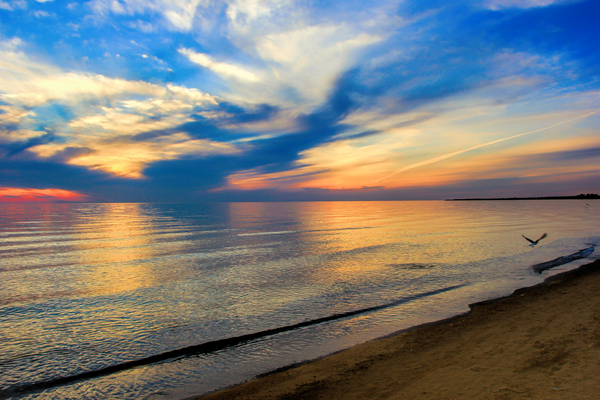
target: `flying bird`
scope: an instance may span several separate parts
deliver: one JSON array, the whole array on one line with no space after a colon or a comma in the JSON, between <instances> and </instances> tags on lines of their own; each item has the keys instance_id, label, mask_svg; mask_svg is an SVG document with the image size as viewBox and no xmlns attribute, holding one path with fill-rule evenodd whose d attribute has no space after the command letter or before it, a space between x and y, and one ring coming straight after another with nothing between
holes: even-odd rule
<instances>
[{"instance_id":1,"label":"flying bird","mask_svg":"<svg viewBox=\"0 0 600 400\"><path fill-rule=\"evenodd\" d=\"M530 246L532 247L538 244L539 241L548 236L547 235L545 232L540 238L534 241L534 240L528 238L523 235L522 235L525 239L531 243Z\"/></svg>"}]
</instances>

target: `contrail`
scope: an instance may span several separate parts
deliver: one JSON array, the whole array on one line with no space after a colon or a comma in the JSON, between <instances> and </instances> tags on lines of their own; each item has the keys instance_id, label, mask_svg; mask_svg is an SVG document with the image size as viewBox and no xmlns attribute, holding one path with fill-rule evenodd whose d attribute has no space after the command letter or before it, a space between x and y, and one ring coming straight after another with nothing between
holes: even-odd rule
<instances>
[{"instance_id":1,"label":"contrail","mask_svg":"<svg viewBox=\"0 0 600 400\"><path fill-rule=\"evenodd\" d=\"M546 127L500 139L461 150L440 156L427 160L406 166L374 182L380 182L405 171L422 166L444 160L454 156L480 148L526 135L546 130L566 123L585 118L598 112L595 111L584 115Z\"/></svg>"}]
</instances>

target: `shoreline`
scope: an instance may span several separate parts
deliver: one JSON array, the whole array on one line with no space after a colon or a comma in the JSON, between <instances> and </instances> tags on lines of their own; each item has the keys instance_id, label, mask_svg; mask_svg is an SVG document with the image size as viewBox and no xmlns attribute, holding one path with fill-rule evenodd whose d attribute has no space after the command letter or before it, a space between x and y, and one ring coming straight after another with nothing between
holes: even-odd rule
<instances>
[{"instance_id":1,"label":"shoreline","mask_svg":"<svg viewBox=\"0 0 600 400\"><path fill-rule=\"evenodd\" d=\"M491 200L496 201L529 200L595 200L600 199L600 195L591 193L589 194L582 194L574 196L555 196L533 197L520 197L498 198L463 198L445 199L445 201L486 201Z\"/></svg>"},{"instance_id":2,"label":"shoreline","mask_svg":"<svg viewBox=\"0 0 600 400\"><path fill-rule=\"evenodd\" d=\"M445 319L408 328L317 359L295 364L272 371L235 386L188 398L208 400L233 399L335 399L362 398L446 399L463 398L497 399L512 398L563 398L594 399L600 389L600 382L596 378L600 372L600 259L591 263L549 277L537 285L518 289L508 296L470 304L467 312Z\"/></svg>"}]
</instances>

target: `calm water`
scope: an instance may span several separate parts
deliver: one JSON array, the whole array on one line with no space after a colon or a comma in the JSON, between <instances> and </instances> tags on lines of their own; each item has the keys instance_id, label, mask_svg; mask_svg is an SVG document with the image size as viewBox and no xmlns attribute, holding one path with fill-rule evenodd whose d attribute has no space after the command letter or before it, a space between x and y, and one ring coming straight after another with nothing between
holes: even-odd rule
<instances>
[{"instance_id":1,"label":"calm water","mask_svg":"<svg viewBox=\"0 0 600 400\"><path fill-rule=\"evenodd\" d=\"M600 201L558 200L554 201L418 202L352 202L175 204L0 204L0 398L136 398L182 398L215 390L292 363L314 358L405 328L465 311L469 303L511 293L515 288L532 285L552 274L595 260L598 253L535 275L530 266L574 253L600 243ZM549 234L537 247L530 248L520 234L536 239L545 231Z\"/></svg>"}]
</instances>

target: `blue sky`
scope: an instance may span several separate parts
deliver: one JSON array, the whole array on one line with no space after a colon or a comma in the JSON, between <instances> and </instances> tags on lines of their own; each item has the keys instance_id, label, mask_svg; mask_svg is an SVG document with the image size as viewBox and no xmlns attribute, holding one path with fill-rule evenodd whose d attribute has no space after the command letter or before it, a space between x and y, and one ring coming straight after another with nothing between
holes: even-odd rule
<instances>
[{"instance_id":1,"label":"blue sky","mask_svg":"<svg viewBox=\"0 0 600 400\"><path fill-rule=\"evenodd\" d=\"M324 2L320 1L96 0L77 2L45 0L0 0L0 193L62 193L74 193L72 199L98 201L309 200L441 199L445 198L565 195L600 191L600 34L597 24L599 1L522 0Z\"/></svg>"}]
</instances>

